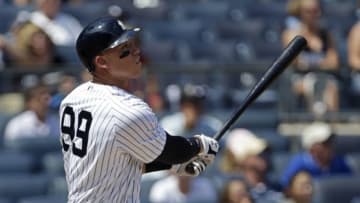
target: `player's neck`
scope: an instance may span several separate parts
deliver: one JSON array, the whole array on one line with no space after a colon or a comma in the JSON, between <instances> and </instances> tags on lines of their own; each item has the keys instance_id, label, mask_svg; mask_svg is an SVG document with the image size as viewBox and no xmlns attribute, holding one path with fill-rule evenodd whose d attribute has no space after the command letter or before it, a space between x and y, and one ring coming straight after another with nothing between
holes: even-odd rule
<instances>
[{"instance_id":1,"label":"player's neck","mask_svg":"<svg viewBox=\"0 0 360 203\"><path fill-rule=\"evenodd\" d=\"M128 79L120 80L112 80L111 78L99 77L98 76L94 74L92 80L93 83L96 83L106 85L115 86L125 90L128 90L129 88L129 81Z\"/></svg>"}]
</instances>

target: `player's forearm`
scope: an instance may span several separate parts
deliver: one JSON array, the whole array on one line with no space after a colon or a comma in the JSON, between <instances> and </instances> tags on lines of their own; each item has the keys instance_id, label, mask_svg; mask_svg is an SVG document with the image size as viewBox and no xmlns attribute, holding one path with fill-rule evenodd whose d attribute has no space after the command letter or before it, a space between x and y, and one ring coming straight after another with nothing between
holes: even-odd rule
<instances>
[{"instance_id":1,"label":"player's forearm","mask_svg":"<svg viewBox=\"0 0 360 203\"><path fill-rule=\"evenodd\" d=\"M153 162L145 164L145 173L157 171L163 170L167 170L171 168L171 166L173 165L164 163L157 161L153 161Z\"/></svg>"},{"instance_id":2,"label":"player's forearm","mask_svg":"<svg viewBox=\"0 0 360 203\"><path fill-rule=\"evenodd\" d=\"M201 147L199 141L195 138L186 138L179 136L172 136L167 134L166 143L162 152L162 153L154 160L165 164L170 164L168 165L183 163L189 160L200 152Z\"/></svg>"}]
</instances>

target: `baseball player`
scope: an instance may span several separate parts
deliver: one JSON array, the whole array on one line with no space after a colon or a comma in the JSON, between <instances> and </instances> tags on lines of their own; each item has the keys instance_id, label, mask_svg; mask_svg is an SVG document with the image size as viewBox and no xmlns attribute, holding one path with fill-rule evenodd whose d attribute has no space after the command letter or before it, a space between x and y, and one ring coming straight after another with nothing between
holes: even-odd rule
<instances>
[{"instance_id":1,"label":"baseball player","mask_svg":"<svg viewBox=\"0 0 360 203\"><path fill-rule=\"evenodd\" d=\"M104 17L96 20L85 27L79 36L76 43L77 53L83 64L92 74L92 80L77 87L62 101L60 109L61 141L63 149L64 165L68 190L68 202L74 203L89 202L103 202L136 203L140 202L139 198L141 179L142 174L148 172L169 169L180 175L196 176L204 170L213 161L218 150L218 142L212 138L202 135L195 135L190 138L179 136L169 135L159 124L153 112L145 102L126 91L130 79L136 78L141 75L142 65L140 59L140 51L135 42L134 37L140 29L139 28L129 29L125 27L121 21L110 17Z\"/></svg>"}]
</instances>

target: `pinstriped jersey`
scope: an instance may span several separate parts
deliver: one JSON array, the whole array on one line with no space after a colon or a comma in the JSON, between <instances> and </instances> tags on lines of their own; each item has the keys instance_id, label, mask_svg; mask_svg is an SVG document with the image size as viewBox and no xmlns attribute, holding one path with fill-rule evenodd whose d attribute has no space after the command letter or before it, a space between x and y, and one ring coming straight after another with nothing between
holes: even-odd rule
<instances>
[{"instance_id":1,"label":"pinstriped jersey","mask_svg":"<svg viewBox=\"0 0 360 203\"><path fill-rule=\"evenodd\" d=\"M61 143L63 148L64 166L68 190L68 202L74 203L87 202L106 202L135 203L139 202L140 187L143 164L151 162L160 155L164 147L166 139L166 134L159 124L154 114L147 104L138 98L117 87L87 82L74 89L61 103L60 112Z\"/></svg>"}]
</instances>

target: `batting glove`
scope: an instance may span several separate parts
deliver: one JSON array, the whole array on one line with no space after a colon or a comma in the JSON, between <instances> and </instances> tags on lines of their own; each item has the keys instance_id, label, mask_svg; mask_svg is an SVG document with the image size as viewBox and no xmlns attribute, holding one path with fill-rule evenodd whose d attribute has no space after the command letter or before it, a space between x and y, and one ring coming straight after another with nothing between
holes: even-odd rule
<instances>
[{"instance_id":1,"label":"batting glove","mask_svg":"<svg viewBox=\"0 0 360 203\"><path fill-rule=\"evenodd\" d=\"M198 139L200 143L201 147L201 149L198 155L201 157L201 158L210 160L210 157L213 157L214 160L216 154L219 150L219 145L218 141L210 137L209 137L202 134L200 135L195 135L194 137Z\"/></svg>"},{"instance_id":2,"label":"batting glove","mask_svg":"<svg viewBox=\"0 0 360 203\"><path fill-rule=\"evenodd\" d=\"M193 176L193 177L197 176L202 172L205 170L207 165L205 161L200 158L199 156L196 156L187 162L180 164L173 165L171 169L169 169L177 174L177 175L182 176Z\"/></svg>"}]
</instances>

